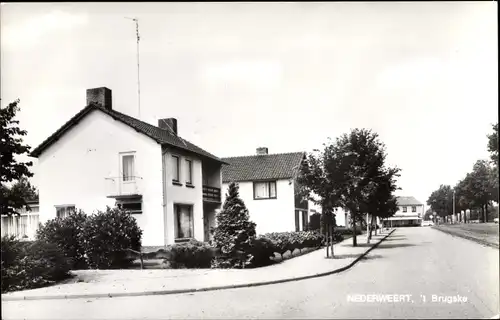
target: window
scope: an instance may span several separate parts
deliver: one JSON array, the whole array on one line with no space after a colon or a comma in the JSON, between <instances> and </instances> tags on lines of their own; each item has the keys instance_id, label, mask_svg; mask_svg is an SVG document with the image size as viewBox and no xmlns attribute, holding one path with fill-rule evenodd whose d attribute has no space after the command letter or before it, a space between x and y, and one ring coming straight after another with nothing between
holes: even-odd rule
<instances>
[{"instance_id":1,"label":"window","mask_svg":"<svg viewBox=\"0 0 500 320\"><path fill-rule=\"evenodd\" d=\"M132 214L138 214L142 213L142 198L133 198L129 199L121 199L116 201L116 205L120 208L129 212Z\"/></svg>"},{"instance_id":2,"label":"window","mask_svg":"<svg viewBox=\"0 0 500 320\"><path fill-rule=\"evenodd\" d=\"M172 156L172 177L173 182L179 182L180 180L179 167L180 165L178 156Z\"/></svg>"},{"instance_id":3,"label":"window","mask_svg":"<svg viewBox=\"0 0 500 320\"><path fill-rule=\"evenodd\" d=\"M187 159L186 160L186 184L192 185L192 161Z\"/></svg>"},{"instance_id":4,"label":"window","mask_svg":"<svg viewBox=\"0 0 500 320\"><path fill-rule=\"evenodd\" d=\"M135 180L134 168L134 155L132 154L123 154L122 157L122 177L124 182L131 181Z\"/></svg>"},{"instance_id":5,"label":"window","mask_svg":"<svg viewBox=\"0 0 500 320\"><path fill-rule=\"evenodd\" d=\"M417 210L416 211L416 206L412 206L412 212L416 212Z\"/></svg>"},{"instance_id":6,"label":"window","mask_svg":"<svg viewBox=\"0 0 500 320\"><path fill-rule=\"evenodd\" d=\"M405 206L402 207L403 211L402 209L403 212L407 212L407 207Z\"/></svg>"},{"instance_id":7,"label":"window","mask_svg":"<svg viewBox=\"0 0 500 320\"><path fill-rule=\"evenodd\" d=\"M193 237L193 228L192 205L186 205L174 204L174 212L176 220L176 239L191 238Z\"/></svg>"},{"instance_id":8,"label":"window","mask_svg":"<svg viewBox=\"0 0 500 320\"><path fill-rule=\"evenodd\" d=\"M276 181L267 181L265 182L254 182L254 199L276 199Z\"/></svg>"},{"instance_id":9,"label":"window","mask_svg":"<svg viewBox=\"0 0 500 320\"><path fill-rule=\"evenodd\" d=\"M63 219L70 215L71 213L75 212L75 206L73 205L62 205L60 206L56 206L56 214L57 218L59 218Z\"/></svg>"},{"instance_id":10,"label":"window","mask_svg":"<svg viewBox=\"0 0 500 320\"><path fill-rule=\"evenodd\" d=\"M27 238L28 236L28 218L30 218L26 215L23 215L17 218L19 218L18 222L19 224L19 237L23 238Z\"/></svg>"},{"instance_id":11,"label":"window","mask_svg":"<svg viewBox=\"0 0 500 320\"><path fill-rule=\"evenodd\" d=\"M2 216L2 233L1 231L2 236L19 236L19 230L18 226L19 222L18 217L17 215L13 215L11 216Z\"/></svg>"}]
</instances>

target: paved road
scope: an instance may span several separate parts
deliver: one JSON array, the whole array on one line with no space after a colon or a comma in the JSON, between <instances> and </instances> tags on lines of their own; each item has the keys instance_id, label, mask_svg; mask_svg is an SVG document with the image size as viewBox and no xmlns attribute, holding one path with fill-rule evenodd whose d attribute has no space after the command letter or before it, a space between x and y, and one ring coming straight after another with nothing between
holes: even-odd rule
<instances>
[{"instance_id":1,"label":"paved road","mask_svg":"<svg viewBox=\"0 0 500 320\"><path fill-rule=\"evenodd\" d=\"M361 262L349 270L335 275L296 282L250 288L177 295L118 298L2 302L2 319L134 319L203 318L207 319L222 318L373 318L490 318L499 313L499 250L481 245L464 239L454 237L431 228L400 228ZM396 302L358 302L348 301L348 294L384 294L411 295L411 300ZM432 295L466 297L468 302L454 303L432 302Z\"/></svg>"}]
</instances>

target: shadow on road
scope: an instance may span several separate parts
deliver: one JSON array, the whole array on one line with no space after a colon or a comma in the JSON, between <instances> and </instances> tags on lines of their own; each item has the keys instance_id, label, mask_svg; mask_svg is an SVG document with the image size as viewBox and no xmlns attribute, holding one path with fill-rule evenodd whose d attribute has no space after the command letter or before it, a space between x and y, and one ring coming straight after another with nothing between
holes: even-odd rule
<instances>
[{"instance_id":1,"label":"shadow on road","mask_svg":"<svg viewBox=\"0 0 500 320\"><path fill-rule=\"evenodd\" d=\"M417 246L414 244L407 244L403 243L401 244L382 244L377 247L377 249L388 249L393 248L406 247L410 247Z\"/></svg>"},{"instance_id":2,"label":"shadow on road","mask_svg":"<svg viewBox=\"0 0 500 320\"><path fill-rule=\"evenodd\" d=\"M405 240L408 238L404 237L391 237L384 240L385 241L394 241L401 240Z\"/></svg>"},{"instance_id":3,"label":"shadow on road","mask_svg":"<svg viewBox=\"0 0 500 320\"><path fill-rule=\"evenodd\" d=\"M330 257L329 259L340 259L353 258L357 258L362 254L338 254L340 255L336 255L332 258ZM363 260L371 260L380 258L384 257L381 255L373 254L369 254L364 257L360 259Z\"/></svg>"},{"instance_id":4,"label":"shadow on road","mask_svg":"<svg viewBox=\"0 0 500 320\"><path fill-rule=\"evenodd\" d=\"M356 258L360 256L362 254L340 254L338 255L334 255L334 257L333 258L331 257L328 259L341 259L352 258Z\"/></svg>"},{"instance_id":5,"label":"shadow on road","mask_svg":"<svg viewBox=\"0 0 500 320\"><path fill-rule=\"evenodd\" d=\"M362 261L365 260L372 260L377 259L385 257L384 256L376 254L369 254L367 255L361 259Z\"/></svg>"}]
</instances>

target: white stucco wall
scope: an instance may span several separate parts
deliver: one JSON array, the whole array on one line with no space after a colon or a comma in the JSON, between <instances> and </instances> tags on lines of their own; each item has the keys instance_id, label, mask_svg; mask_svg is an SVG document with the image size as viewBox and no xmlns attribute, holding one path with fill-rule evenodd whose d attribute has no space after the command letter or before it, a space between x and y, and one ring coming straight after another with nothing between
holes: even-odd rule
<instances>
[{"instance_id":1,"label":"white stucco wall","mask_svg":"<svg viewBox=\"0 0 500 320\"><path fill-rule=\"evenodd\" d=\"M420 218L423 218L424 214L424 206L422 205L416 205L416 212L412 212L412 206L406 206L407 208L407 212L403 212L403 206L398 206L398 210L395 214L394 217L399 216L405 216L403 217L410 216L418 216L420 213Z\"/></svg>"},{"instance_id":2,"label":"white stucco wall","mask_svg":"<svg viewBox=\"0 0 500 320\"><path fill-rule=\"evenodd\" d=\"M239 182L239 188L240 196L244 202L249 211L250 219L256 223L256 228L257 234L262 234L270 232L276 232L295 231L295 217L294 194L294 187L293 183L289 183L289 179L277 180L277 199L269 199L253 200L253 182ZM229 184L224 182L222 192L222 203L224 203Z\"/></svg>"},{"instance_id":3,"label":"white stucco wall","mask_svg":"<svg viewBox=\"0 0 500 320\"><path fill-rule=\"evenodd\" d=\"M175 231L176 221L174 213L174 204L184 204L193 206L193 218L194 238L200 241L204 240L203 206L202 191L202 163L200 159L184 152L173 149L164 149L164 158L165 170L164 170L166 185L166 197L165 201L166 205L164 214L165 216L165 225L166 231L165 240L167 244L171 244L175 242ZM180 175L179 179L182 186L174 185L172 181L173 176L172 171L172 154L180 157ZM194 188L187 187L185 182L186 180L186 159L192 160L192 183Z\"/></svg>"},{"instance_id":4,"label":"white stucco wall","mask_svg":"<svg viewBox=\"0 0 500 320\"><path fill-rule=\"evenodd\" d=\"M110 193L110 182L104 178L120 176L120 152L135 151L135 175L143 178L138 181L139 193L143 195L142 214L133 214L143 232L143 246L164 245L164 227L162 204L162 155L160 145L151 139L105 114L99 111L92 111L55 143L43 152L38 159L38 172L40 199L40 222L56 217L55 205L72 204L88 213L105 209L106 205L114 206L116 200L107 198Z\"/></svg>"}]
</instances>

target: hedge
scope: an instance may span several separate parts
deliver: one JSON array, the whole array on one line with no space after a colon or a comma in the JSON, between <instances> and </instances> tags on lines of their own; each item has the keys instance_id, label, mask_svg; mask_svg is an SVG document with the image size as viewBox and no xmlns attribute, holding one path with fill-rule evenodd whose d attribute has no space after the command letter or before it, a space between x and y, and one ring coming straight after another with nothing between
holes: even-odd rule
<instances>
[{"instance_id":1,"label":"hedge","mask_svg":"<svg viewBox=\"0 0 500 320\"><path fill-rule=\"evenodd\" d=\"M62 251L57 245L40 240L32 242L21 242L13 237L2 237L1 242L1 292L3 293L11 291L36 288L45 286L70 277L70 263Z\"/></svg>"},{"instance_id":2,"label":"hedge","mask_svg":"<svg viewBox=\"0 0 500 320\"><path fill-rule=\"evenodd\" d=\"M283 232L267 233L262 236L272 241L275 247L275 252L282 255L288 251L292 252L296 249L301 250L305 248L315 247L319 247L323 244L325 237L316 231L300 231L296 232Z\"/></svg>"}]
</instances>

